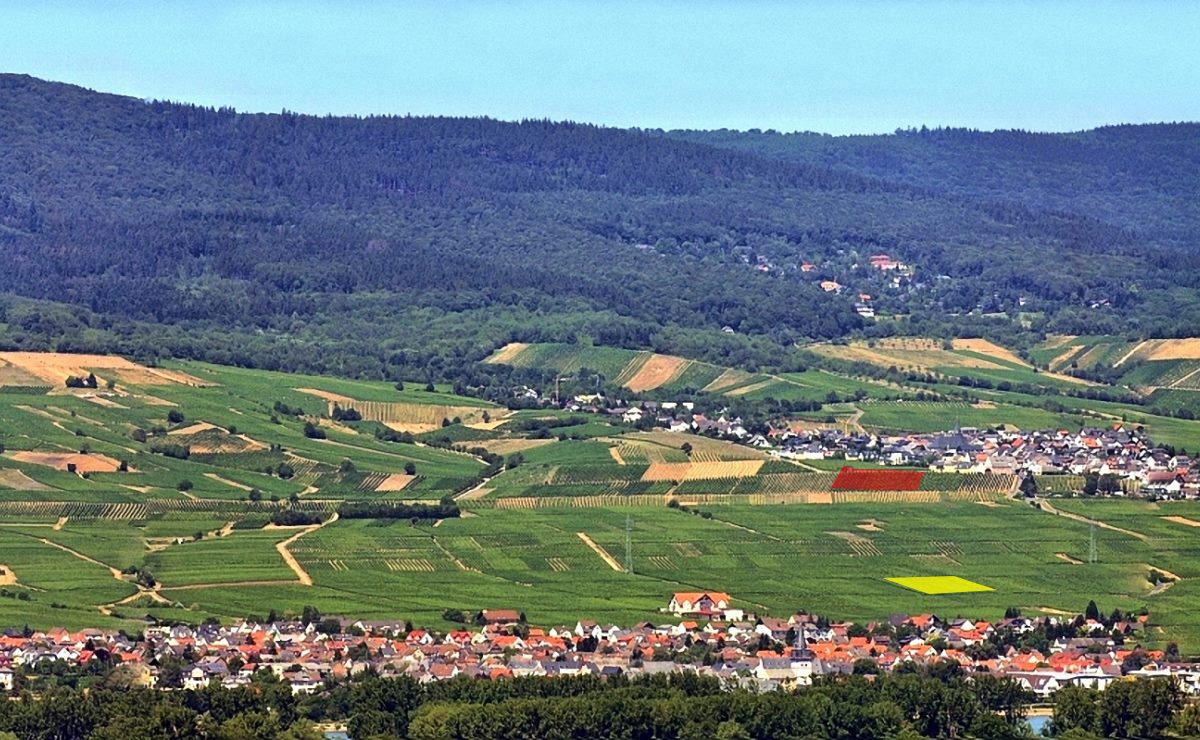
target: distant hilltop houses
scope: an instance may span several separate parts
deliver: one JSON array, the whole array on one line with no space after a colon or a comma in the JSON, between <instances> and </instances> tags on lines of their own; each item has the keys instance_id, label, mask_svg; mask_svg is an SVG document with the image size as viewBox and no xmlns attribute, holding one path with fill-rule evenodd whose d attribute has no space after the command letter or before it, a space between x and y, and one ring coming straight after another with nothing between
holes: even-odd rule
<instances>
[{"instance_id":1,"label":"distant hilltop houses","mask_svg":"<svg viewBox=\"0 0 1200 740\"><path fill-rule=\"evenodd\" d=\"M13 691L19 675L45 673L53 664L123 666L137 685L169 690L244 686L262 670L278 677L296 694L316 693L334 682L365 672L429 682L464 677L495 681L524 676L632 676L657 673L691 673L718 678L725 686L767 690L804 688L820 675L885 673L907 665L959 664L968 674L982 672L1013 678L1042 697L1068 685L1103 689L1116 681L1171 676L1190 694L1200 695L1200 665L1185 661L1173 650L1143 650L1136 637L1146 629L1147 615L1101 614L1092 604L1085 615L1023 617L1013 609L1003 620L946 619L934 614L900 615L871 623L836 622L801 611L782 618L747 614L726 592L675 592L662 612L671 614L665 622L617 626L582 618L574 624L540 628L526 623L522 612L509 608L483 610L468 624L440 633L399 622L329 619L147 627L142 636L96 629L9 630L0 635L0 690Z\"/></svg>"}]
</instances>

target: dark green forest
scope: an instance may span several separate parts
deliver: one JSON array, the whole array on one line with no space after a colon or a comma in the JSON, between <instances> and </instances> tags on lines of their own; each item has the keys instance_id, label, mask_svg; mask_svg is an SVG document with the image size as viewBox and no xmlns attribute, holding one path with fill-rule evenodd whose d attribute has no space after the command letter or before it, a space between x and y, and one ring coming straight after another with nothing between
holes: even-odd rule
<instances>
[{"instance_id":1,"label":"dark green forest","mask_svg":"<svg viewBox=\"0 0 1200 740\"><path fill-rule=\"evenodd\" d=\"M923 130L876 137L638 131L537 120L506 123L485 118L339 117L248 113L108 95L19 75L0 75L0 347L115 352L146 358L178 356L239 365L401 379L451 379L507 341L574 341L665 351L717 362L783 367L798 342L860 335L1043 332L1184 336L1200 325L1200 138L1194 125L1121 127L1068 136ZM915 272L895 285L865 263L882 252L911 264ZM877 324L856 315L853 300L862 291L873 293L883 320ZM847 289L827 294L818 281L835 280Z\"/></svg>"}]
</instances>

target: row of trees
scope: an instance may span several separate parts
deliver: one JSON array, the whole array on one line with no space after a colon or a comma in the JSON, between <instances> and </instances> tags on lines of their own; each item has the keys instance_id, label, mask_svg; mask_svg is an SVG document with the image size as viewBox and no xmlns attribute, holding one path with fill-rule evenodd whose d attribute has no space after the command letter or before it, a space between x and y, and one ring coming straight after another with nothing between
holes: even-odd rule
<instances>
[{"instance_id":1,"label":"row of trees","mask_svg":"<svg viewBox=\"0 0 1200 740\"><path fill-rule=\"evenodd\" d=\"M865 678L857 676L818 679L812 687L795 692L754 693L722 690L717 680L684 673L603 680L595 677L521 678L495 682L465 678L423 684L409 678L385 679L366 673L348 682L330 682L313 696L297 697L269 672L257 672L251 686L165 692L133 688L136 673L98 654L94 665L70 673L45 664L34 677L20 677L27 689L14 701L0 703L0 730L22 738L131 737L314 738L313 722L348 722L351 737L409 737L424 740L520 738L651 737L669 739L838 737L1029 738L1024 718L1034 696L1014 680L984 674L965 677L956 665L946 664ZM1200 732L1200 710L1184 704L1178 685L1166 680L1118 682L1104 692L1071 687L1056 693L1052 730L1060 737L1160 737L1169 731L1190 736ZM313 612L307 619L322 626L321 614Z\"/></svg>"}]
</instances>

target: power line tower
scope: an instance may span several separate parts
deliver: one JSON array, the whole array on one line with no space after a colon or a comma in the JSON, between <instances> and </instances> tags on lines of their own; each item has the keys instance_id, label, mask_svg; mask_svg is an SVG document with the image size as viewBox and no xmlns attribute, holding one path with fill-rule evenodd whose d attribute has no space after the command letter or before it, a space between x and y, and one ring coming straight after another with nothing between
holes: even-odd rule
<instances>
[{"instance_id":1,"label":"power line tower","mask_svg":"<svg viewBox=\"0 0 1200 740\"><path fill-rule=\"evenodd\" d=\"M631 515L627 514L626 522L625 555L625 573L629 574L633 573L632 544L631 536L632 526L632 522Z\"/></svg>"},{"instance_id":2,"label":"power line tower","mask_svg":"<svg viewBox=\"0 0 1200 740\"><path fill-rule=\"evenodd\" d=\"M1097 561L1096 536L1096 529L1095 522L1092 520L1090 528L1090 538L1089 545L1088 562L1094 565Z\"/></svg>"}]
</instances>

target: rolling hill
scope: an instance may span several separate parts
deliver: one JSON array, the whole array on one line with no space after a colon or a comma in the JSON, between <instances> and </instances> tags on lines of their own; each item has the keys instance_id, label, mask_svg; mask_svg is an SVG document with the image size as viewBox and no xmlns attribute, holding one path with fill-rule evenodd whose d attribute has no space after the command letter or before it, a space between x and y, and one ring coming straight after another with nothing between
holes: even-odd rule
<instances>
[{"instance_id":1,"label":"rolling hill","mask_svg":"<svg viewBox=\"0 0 1200 740\"><path fill-rule=\"evenodd\" d=\"M571 341L584 334L601 344L717 362L737 353L758 365L784 368L794 343L880 331L852 309L858 293L867 293L902 333L952 335L970 327L1009 337L1044 330L1165 336L1192 331L1198 319L1196 254L1186 244L1195 227L1193 153L1184 127L1141 127L1076 135L1027 137L1006 133L819 140L819 157L728 135L678 137L565 122L399 117L348 118L253 114L115 96L16 75L0 77L0 347L186 357L230 364L381 378L459 379L467 367L508 342ZM892 254L914 268L897 284L864 263L877 252ZM1137 219L1102 217L1153 183ZM1086 180L1088 197L1042 199L1042 191L1066 190ZM1100 150L1107 176L1084 166ZM841 291L822 291L822 280L844 286Z\"/></svg>"}]
</instances>

